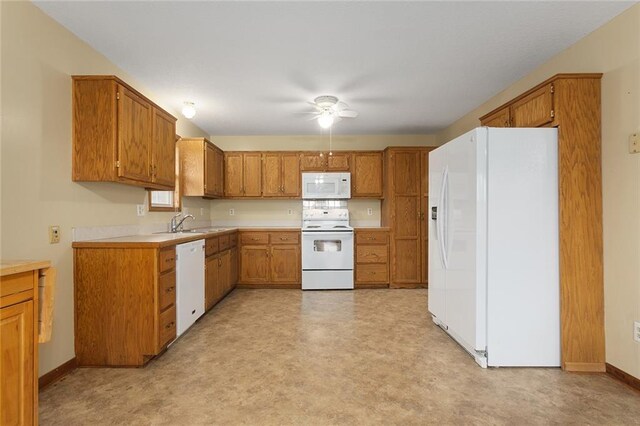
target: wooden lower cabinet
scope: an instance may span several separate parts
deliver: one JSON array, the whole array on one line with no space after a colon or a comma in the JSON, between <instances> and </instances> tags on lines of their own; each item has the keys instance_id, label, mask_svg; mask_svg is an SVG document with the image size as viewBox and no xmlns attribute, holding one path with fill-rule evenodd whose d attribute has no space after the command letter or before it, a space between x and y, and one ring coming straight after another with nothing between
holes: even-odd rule
<instances>
[{"instance_id":1,"label":"wooden lower cabinet","mask_svg":"<svg viewBox=\"0 0 640 426\"><path fill-rule=\"evenodd\" d=\"M300 231L240 231L240 238L241 246L239 250L240 256L239 262L240 270L239 284L248 287L273 287L300 288L301 278L301 266Z\"/></svg>"},{"instance_id":2,"label":"wooden lower cabinet","mask_svg":"<svg viewBox=\"0 0 640 426\"><path fill-rule=\"evenodd\" d=\"M176 336L175 282L175 246L160 248L136 248L78 247L74 245L75 329L75 347L78 366L141 366L164 350Z\"/></svg>"},{"instance_id":3,"label":"wooden lower cabinet","mask_svg":"<svg viewBox=\"0 0 640 426\"><path fill-rule=\"evenodd\" d=\"M205 310L209 310L217 303L221 300L236 286L237 280L237 249L236 244L237 238L236 233L207 238L205 244L206 249L205 268Z\"/></svg>"},{"instance_id":4,"label":"wooden lower cabinet","mask_svg":"<svg viewBox=\"0 0 640 426\"><path fill-rule=\"evenodd\" d=\"M383 228L377 229L355 229L355 288L365 288L388 287L389 283L389 231Z\"/></svg>"},{"instance_id":5,"label":"wooden lower cabinet","mask_svg":"<svg viewBox=\"0 0 640 426\"><path fill-rule=\"evenodd\" d=\"M37 425L38 397L38 281L40 269L49 268L49 262L15 262L2 262L0 285L0 425Z\"/></svg>"}]
</instances>

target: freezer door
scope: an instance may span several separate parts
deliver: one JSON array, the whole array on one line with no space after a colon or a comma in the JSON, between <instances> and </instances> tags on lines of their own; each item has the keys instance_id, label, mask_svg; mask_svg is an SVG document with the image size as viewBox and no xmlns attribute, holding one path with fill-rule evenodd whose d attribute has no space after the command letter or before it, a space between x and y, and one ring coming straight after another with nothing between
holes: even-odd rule
<instances>
[{"instance_id":1,"label":"freezer door","mask_svg":"<svg viewBox=\"0 0 640 426\"><path fill-rule=\"evenodd\" d=\"M444 254L441 244L443 240L440 234L444 228L444 219L440 204L442 202L443 186L445 179L446 158L447 146L445 145L430 152L429 157L428 177L429 187L429 202L428 251L428 310L433 315L435 322L446 327L445 319L446 277Z\"/></svg>"},{"instance_id":2,"label":"freezer door","mask_svg":"<svg viewBox=\"0 0 640 426\"><path fill-rule=\"evenodd\" d=\"M443 186L445 192L441 209L446 217L446 228L444 232L444 257L446 261L446 322L449 331L469 352L484 351L486 346L486 261L486 128L478 128L446 144L448 147L446 180Z\"/></svg>"}]
</instances>

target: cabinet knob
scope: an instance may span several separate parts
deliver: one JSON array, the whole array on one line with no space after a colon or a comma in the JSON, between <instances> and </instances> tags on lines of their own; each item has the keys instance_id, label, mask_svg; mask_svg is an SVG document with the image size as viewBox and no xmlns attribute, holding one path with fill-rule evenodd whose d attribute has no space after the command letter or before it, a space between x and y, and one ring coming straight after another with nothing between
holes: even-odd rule
<instances>
[{"instance_id":1,"label":"cabinet knob","mask_svg":"<svg viewBox=\"0 0 640 426\"><path fill-rule=\"evenodd\" d=\"M173 327L174 323L173 321L169 323L164 327L167 329L169 329Z\"/></svg>"}]
</instances>

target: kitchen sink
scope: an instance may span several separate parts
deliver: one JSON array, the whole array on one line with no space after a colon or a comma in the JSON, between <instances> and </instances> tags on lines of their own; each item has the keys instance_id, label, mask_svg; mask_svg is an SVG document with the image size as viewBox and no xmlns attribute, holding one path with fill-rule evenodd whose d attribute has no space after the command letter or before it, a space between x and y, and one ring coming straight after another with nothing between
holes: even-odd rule
<instances>
[{"instance_id":1,"label":"kitchen sink","mask_svg":"<svg viewBox=\"0 0 640 426\"><path fill-rule=\"evenodd\" d=\"M204 230L200 230L190 229L188 230L183 230L175 232L165 231L156 232L153 234L170 234L168 235L177 234L203 234L211 231Z\"/></svg>"}]
</instances>

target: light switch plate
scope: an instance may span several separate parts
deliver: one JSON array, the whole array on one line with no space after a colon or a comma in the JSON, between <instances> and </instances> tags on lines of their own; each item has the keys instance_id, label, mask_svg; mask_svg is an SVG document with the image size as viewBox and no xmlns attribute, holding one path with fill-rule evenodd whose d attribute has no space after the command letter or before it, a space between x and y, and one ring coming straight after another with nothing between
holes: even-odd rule
<instances>
[{"instance_id":1,"label":"light switch plate","mask_svg":"<svg viewBox=\"0 0 640 426\"><path fill-rule=\"evenodd\" d=\"M634 339L636 342L640 343L640 321L635 321L634 324Z\"/></svg>"},{"instance_id":2,"label":"light switch plate","mask_svg":"<svg viewBox=\"0 0 640 426\"><path fill-rule=\"evenodd\" d=\"M60 242L60 227L56 225L51 225L53 226L49 226L49 240L50 244L56 244Z\"/></svg>"},{"instance_id":3,"label":"light switch plate","mask_svg":"<svg viewBox=\"0 0 640 426\"><path fill-rule=\"evenodd\" d=\"M137 207L137 216L144 216L145 214L145 205L143 204L138 204Z\"/></svg>"},{"instance_id":4,"label":"light switch plate","mask_svg":"<svg viewBox=\"0 0 640 426\"><path fill-rule=\"evenodd\" d=\"M293 214L293 210L292 209L288 209L288 215L292 215Z\"/></svg>"},{"instance_id":5,"label":"light switch plate","mask_svg":"<svg viewBox=\"0 0 640 426\"><path fill-rule=\"evenodd\" d=\"M629 138L629 152L633 154L634 153L640 153L640 134L638 133L633 133Z\"/></svg>"},{"instance_id":6,"label":"light switch plate","mask_svg":"<svg viewBox=\"0 0 640 426\"><path fill-rule=\"evenodd\" d=\"M235 214L235 210L232 208L230 209L229 210L229 215L232 216Z\"/></svg>"}]
</instances>

